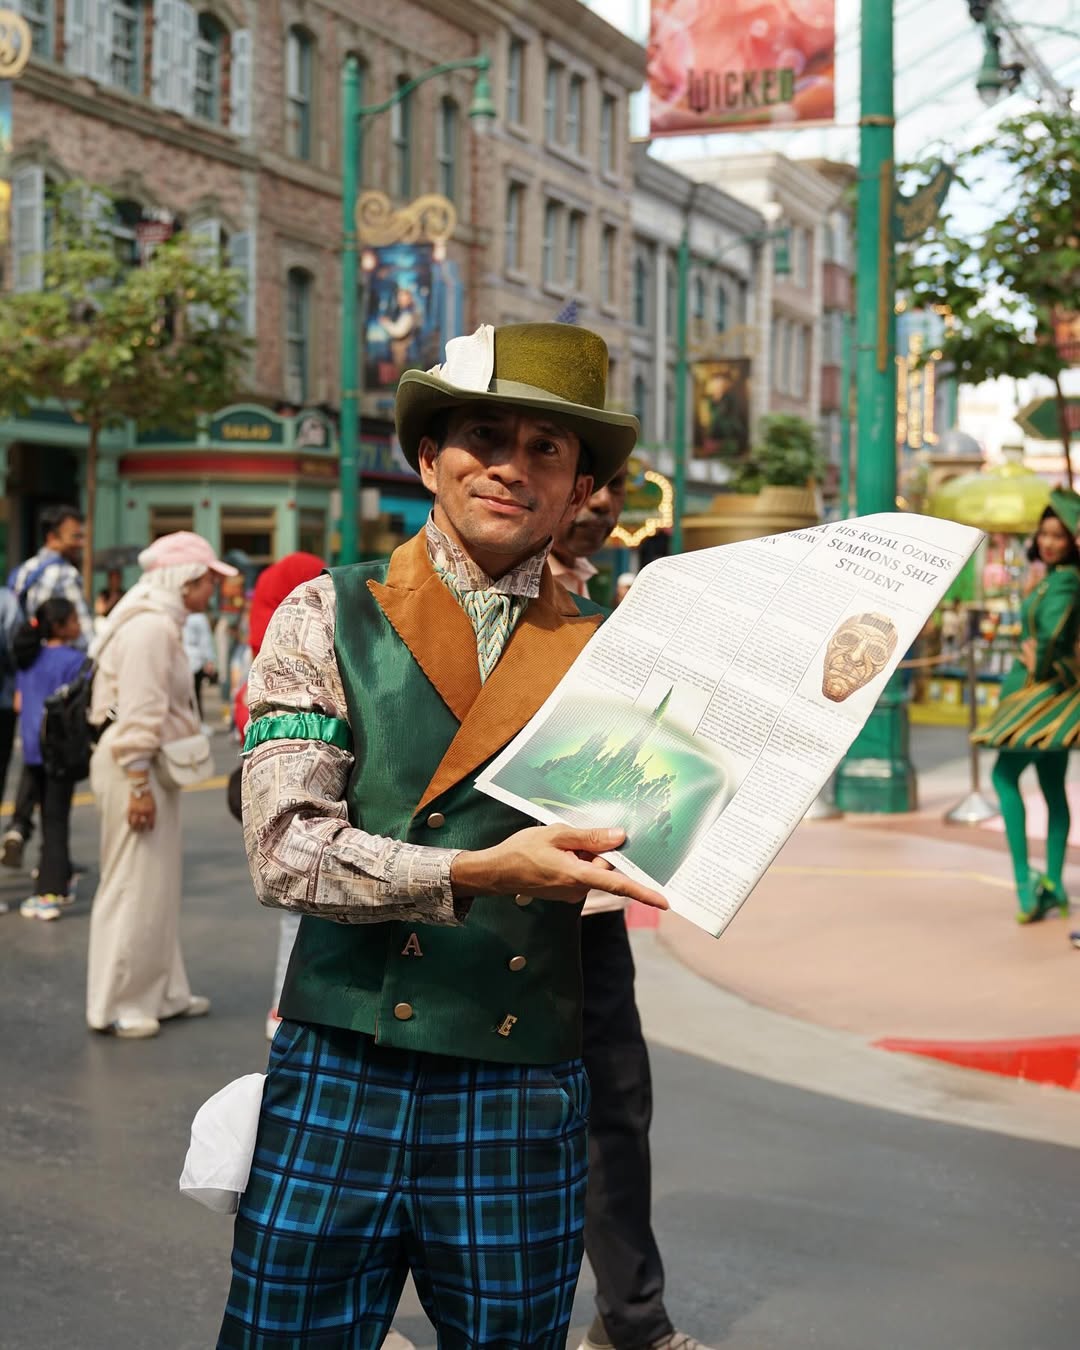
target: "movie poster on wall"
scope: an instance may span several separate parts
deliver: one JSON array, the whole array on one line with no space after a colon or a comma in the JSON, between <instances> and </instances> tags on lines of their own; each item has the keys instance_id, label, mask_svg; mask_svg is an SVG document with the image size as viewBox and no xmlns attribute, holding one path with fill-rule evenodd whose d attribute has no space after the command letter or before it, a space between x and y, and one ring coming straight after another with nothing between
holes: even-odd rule
<instances>
[{"instance_id":1,"label":"movie poster on wall","mask_svg":"<svg viewBox=\"0 0 1080 1350\"><path fill-rule=\"evenodd\" d=\"M657 136L789 127L831 121L835 114L835 0L652 0L648 64L650 99L650 135Z\"/></svg>"},{"instance_id":2,"label":"movie poster on wall","mask_svg":"<svg viewBox=\"0 0 1080 1350\"><path fill-rule=\"evenodd\" d=\"M403 372L410 368L428 369L439 361L444 336L439 265L430 244L395 244L364 250L361 261L367 289L365 325L365 389L371 391L394 391Z\"/></svg>"},{"instance_id":3,"label":"movie poster on wall","mask_svg":"<svg viewBox=\"0 0 1080 1350\"><path fill-rule=\"evenodd\" d=\"M746 458L750 447L750 376L751 364L748 358L696 362L691 368L693 383L693 409L692 442L694 458L714 458L731 464Z\"/></svg>"}]
</instances>

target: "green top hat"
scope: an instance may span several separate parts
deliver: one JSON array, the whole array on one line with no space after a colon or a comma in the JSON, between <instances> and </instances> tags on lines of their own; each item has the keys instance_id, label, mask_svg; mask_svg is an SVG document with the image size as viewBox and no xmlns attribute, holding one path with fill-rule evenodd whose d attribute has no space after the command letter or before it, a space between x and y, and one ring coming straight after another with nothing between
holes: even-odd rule
<instances>
[{"instance_id":1,"label":"green top hat","mask_svg":"<svg viewBox=\"0 0 1080 1350\"><path fill-rule=\"evenodd\" d=\"M1049 500L1049 509L1055 514L1072 536L1076 536L1080 529L1080 495L1071 489L1056 487L1050 491Z\"/></svg>"},{"instance_id":2,"label":"green top hat","mask_svg":"<svg viewBox=\"0 0 1080 1350\"><path fill-rule=\"evenodd\" d=\"M448 341L446 362L426 373L411 369L401 376L396 395L396 430L405 457L414 469L419 469L419 445L435 413L473 403L490 403L540 411L578 435L590 454L595 488L600 488L611 480L629 457L640 430L635 416L604 410L609 356L604 339L587 329L562 323L535 323L493 327L483 324L473 335Z\"/></svg>"}]
</instances>

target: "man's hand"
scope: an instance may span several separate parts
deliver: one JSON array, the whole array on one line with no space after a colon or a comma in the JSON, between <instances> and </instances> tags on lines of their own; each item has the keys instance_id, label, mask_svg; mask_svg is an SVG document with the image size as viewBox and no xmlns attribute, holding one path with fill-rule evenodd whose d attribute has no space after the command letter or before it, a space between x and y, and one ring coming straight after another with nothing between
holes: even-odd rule
<instances>
[{"instance_id":1,"label":"man's hand","mask_svg":"<svg viewBox=\"0 0 1080 1350\"><path fill-rule=\"evenodd\" d=\"M669 908L664 896L641 885L617 871L598 854L617 848L626 838L625 831L617 829L582 830L560 825L525 828L491 849L459 852L451 864L451 882L455 895L468 896L488 894L523 893L537 898L575 903L582 901L591 888L638 901L659 909Z\"/></svg>"}]
</instances>

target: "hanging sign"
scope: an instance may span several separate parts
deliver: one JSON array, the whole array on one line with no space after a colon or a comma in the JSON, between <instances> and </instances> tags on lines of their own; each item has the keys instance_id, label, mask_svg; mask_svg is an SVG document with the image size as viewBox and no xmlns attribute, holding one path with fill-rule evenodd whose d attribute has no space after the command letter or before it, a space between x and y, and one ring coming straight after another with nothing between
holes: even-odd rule
<instances>
[{"instance_id":1,"label":"hanging sign","mask_svg":"<svg viewBox=\"0 0 1080 1350\"><path fill-rule=\"evenodd\" d=\"M831 121L835 114L835 0L712 0L701 4L680 0L653 0L647 66L650 95L650 135L655 136L787 127Z\"/></svg>"},{"instance_id":2,"label":"hanging sign","mask_svg":"<svg viewBox=\"0 0 1080 1350\"><path fill-rule=\"evenodd\" d=\"M894 217L896 238L901 242L913 242L922 236L937 220L954 177L952 166L942 162L927 182L909 197L897 192L894 199Z\"/></svg>"},{"instance_id":3,"label":"hanging sign","mask_svg":"<svg viewBox=\"0 0 1080 1350\"><path fill-rule=\"evenodd\" d=\"M692 443L694 458L714 458L730 464L745 460L750 450L751 398L751 362L747 358L693 363L691 367L693 386Z\"/></svg>"}]
</instances>

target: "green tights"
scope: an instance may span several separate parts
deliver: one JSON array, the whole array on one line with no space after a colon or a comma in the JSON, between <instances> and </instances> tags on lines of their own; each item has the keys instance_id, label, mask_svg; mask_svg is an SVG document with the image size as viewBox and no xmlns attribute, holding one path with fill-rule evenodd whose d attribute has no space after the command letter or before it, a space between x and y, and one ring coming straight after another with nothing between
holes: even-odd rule
<instances>
[{"instance_id":1,"label":"green tights","mask_svg":"<svg viewBox=\"0 0 1080 1350\"><path fill-rule=\"evenodd\" d=\"M993 784L999 800L1018 891L1022 896L1028 884L1029 871L1025 808L1019 788L1019 778L1028 765L1035 765L1040 788L1048 806L1046 875L1063 892L1063 869L1070 826L1070 813L1065 786L1069 751L1034 752L1006 750L999 754L992 772Z\"/></svg>"}]
</instances>

